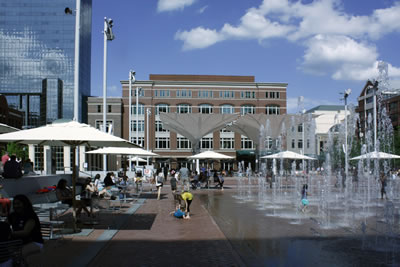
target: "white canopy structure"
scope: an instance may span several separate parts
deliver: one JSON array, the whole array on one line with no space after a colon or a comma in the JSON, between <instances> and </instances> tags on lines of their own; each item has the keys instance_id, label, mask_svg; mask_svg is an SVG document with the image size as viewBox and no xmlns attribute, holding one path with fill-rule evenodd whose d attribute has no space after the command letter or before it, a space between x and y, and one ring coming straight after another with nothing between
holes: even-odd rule
<instances>
[{"instance_id":1,"label":"white canopy structure","mask_svg":"<svg viewBox=\"0 0 400 267\"><path fill-rule=\"evenodd\" d=\"M158 156L158 154L145 150L141 148L133 147L105 147L103 148L102 148L90 151L87 151L86 154L105 154L124 155L143 156L147 156L151 157Z\"/></svg>"},{"instance_id":2,"label":"white canopy structure","mask_svg":"<svg viewBox=\"0 0 400 267\"><path fill-rule=\"evenodd\" d=\"M239 117L239 113L229 114L212 114L190 113L181 114L179 113L160 113L160 118L165 129L175 132L189 139L193 146L194 149L201 138L208 134L219 130L225 127L229 123L230 123Z\"/></svg>"},{"instance_id":3,"label":"white canopy structure","mask_svg":"<svg viewBox=\"0 0 400 267\"><path fill-rule=\"evenodd\" d=\"M380 152L374 151L349 159L352 160L356 160L373 159L400 159L400 156L383 152Z\"/></svg>"},{"instance_id":4,"label":"white canopy structure","mask_svg":"<svg viewBox=\"0 0 400 267\"><path fill-rule=\"evenodd\" d=\"M315 158L309 157L295 152L289 151L284 151L274 154L261 157L261 158L266 159L284 159L305 160L316 160Z\"/></svg>"},{"instance_id":5,"label":"white canopy structure","mask_svg":"<svg viewBox=\"0 0 400 267\"><path fill-rule=\"evenodd\" d=\"M224 154L212 151L206 151L195 155L188 157L188 159L228 159L234 159L234 157L228 156Z\"/></svg>"}]
</instances>

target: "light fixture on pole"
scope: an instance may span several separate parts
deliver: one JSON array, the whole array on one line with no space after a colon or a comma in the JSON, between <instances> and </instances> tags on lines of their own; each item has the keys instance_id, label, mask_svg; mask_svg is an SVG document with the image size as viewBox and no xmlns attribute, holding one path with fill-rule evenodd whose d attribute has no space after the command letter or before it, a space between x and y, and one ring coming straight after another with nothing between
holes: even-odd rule
<instances>
[{"instance_id":1,"label":"light fixture on pole","mask_svg":"<svg viewBox=\"0 0 400 267\"><path fill-rule=\"evenodd\" d=\"M76 0L76 6L75 25L75 29L74 60L74 115L73 119L76 121L79 121L79 58L80 36L80 12L81 0ZM66 7L64 11L66 15L72 15L73 13L72 9L68 7Z\"/></svg>"},{"instance_id":2,"label":"light fixture on pole","mask_svg":"<svg viewBox=\"0 0 400 267\"><path fill-rule=\"evenodd\" d=\"M149 146L149 128L150 120L151 110L152 109L148 108L146 110L146 120L147 124L146 133L146 148L149 152L150 151ZM147 165L149 165L149 157L147 157Z\"/></svg>"},{"instance_id":3,"label":"light fixture on pole","mask_svg":"<svg viewBox=\"0 0 400 267\"><path fill-rule=\"evenodd\" d=\"M129 101L128 105L129 111L129 123L128 121L129 130L128 134L129 138L129 142L132 142L132 82L133 84L136 80L135 76L136 74L136 72L132 70L130 70L129 73ZM131 163L129 160L129 171L131 171Z\"/></svg>"},{"instance_id":4,"label":"light fixture on pole","mask_svg":"<svg viewBox=\"0 0 400 267\"><path fill-rule=\"evenodd\" d=\"M107 126L106 128L107 123L106 116L107 108L106 110L107 102L107 92L106 88L107 84L107 41L112 41L115 37L112 31L113 24L113 20L111 19L107 19L105 16L104 21L104 52L103 73L103 131L106 132L107 130ZM103 155L103 171L106 172L107 168L107 155Z\"/></svg>"},{"instance_id":5,"label":"light fixture on pole","mask_svg":"<svg viewBox=\"0 0 400 267\"><path fill-rule=\"evenodd\" d=\"M347 115L348 117L347 106L347 99L350 94L351 94L351 90L350 88L344 91L346 92L342 93L344 94L345 110L345 146L344 150L345 156L345 179L349 178L348 177L348 139L347 141L348 132Z\"/></svg>"},{"instance_id":6,"label":"light fixture on pole","mask_svg":"<svg viewBox=\"0 0 400 267\"><path fill-rule=\"evenodd\" d=\"M132 82L133 84L136 80L135 76L136 74L136 72L132 70L130 70L129 75L129 112L129 124L128 122L129 128L129 142L132 142L132 122L131 124L132 118Z\"/></svg>"},{"instance_id":7,"label":"light fixture on pole","mask_svg":"<svg viewBox=\"0 0 400 267\"><path fill-rule=\"evenodd\" d=\"M139 145L139 113L139 95L142 89L143 88L136 87L136 144ZM137 167L139 163L137 158L136 165Z\"/></svg>"}]
</instances>

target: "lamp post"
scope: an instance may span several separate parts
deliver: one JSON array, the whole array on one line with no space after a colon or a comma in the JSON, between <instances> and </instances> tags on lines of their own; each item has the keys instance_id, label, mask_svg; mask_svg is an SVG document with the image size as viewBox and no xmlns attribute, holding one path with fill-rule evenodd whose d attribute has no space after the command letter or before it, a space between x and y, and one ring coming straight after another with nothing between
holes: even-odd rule
<instances>
[{"instance_id":1,"label":"lamp post","mask_svg":"<svg viewBox=\"0 0 400 267\"><path fill-rule=\"evenodd\" d=\"M136 87L136 144L139 145L139 139L138 141L139 135L139 95L142 89L143 88Z\"/></svg>"},{"instance_id":2,"label":"lamp post","mask_svg":"<svg viewBox=\"0 0 400 267\"><path fill-rule=\"evenodd\" d=\"M113 33L112 30L113 24L113 20L111 19L107 19L105 16L104 21L104 54L103 61L104 59L103 66L103 131L106 132L106 127L107 123L106 119L106 115L107 109L106 111L107 99L106 101L107 96L107 92L106 88L107 84L107 41L111 41L115 38ZM106 172L107 168L107 156L103 154L103 171Z\"/></svg>"},{"instance_id":3,"label":"lamp post","mask_svg":"<svg viewBox=\"0 0 400 267\"><path fill-rule=\"evenodd\" d=\"M146 133L146 149L149 150L150 150L149 147L149 127L150 123L149 119L150 119L151 112L150 108L147 108L146 111L146 120L147 124ZM149 165L149 157L147 157L147 165Z\"/></svg>"},{"instance_id":4,"label":"lamp post","mask_svg":"<svg viewBox=\"0 0 400 267\"><path fill-rule=\"evenodd\" d=\"M76 6L75 25L75 29L74 60L74 115L73 119L76 121L79 121L79 54L80 48L79 50L80 44L80 12L81 0L76 0ZM66 7L64 11L66 15L67 14L72 15L73 11L68 7Z\"/></svg>"},{"instance_id":5,"label":"lamp post","mask_svg":"<svg viewBox=\"0 0 400 267\"><path fill-rule=\"evenodd\" d=\"M129 142L132 142L131 137L132 139L132 123L131 125L132 117L132 82L133 84L136 80L135 78L136 72L132 70L130 70L129 75L129 111L129 124L128 122L129 128Z\"/></svg>"},{"instance_id":6,"label":"lamp post","mask_svg":"<svg viewBox=\"0 0 400 267\"><path fill-rule=\"evenodd\" d=\"M132 82L133 84L136 80L135 76L136 74L136 72L132 70L130 70L129 73L129 105L128 103L129 111L129 120L128 124L129 130L128 134L129 136L129 142L132 142ZM129 161L129 171L131 171L131 161Z\"/></svg>"},{"instance_id":7,"label":"lamp post","mask_svg":"<svg viewBox=\"0 0 400 267\"><path fill-rule=\"evenodd\" d=\"M351 94L351 90L350 88L346 90L345 90L344 94L345 110L345 150L344 148L345 156L345 179L347 179L348 175L348 142L347 138L348 132L347 115L348 117L347 110L347 99L350 94Z\"/></svg>"},{"instance_id":8,"label":"lamp post","mask_svg":"<svg viewBox=\"0 0 400 267\"><path fill-rule=\"evenodd\" d=\"M139 139L138 141L139 135L139 95L142 89L143 88L136 87L136 144L139 145ZM138 166L139 162L138 157L136 161L136 166Z\"/></svg>"}]
</instances>

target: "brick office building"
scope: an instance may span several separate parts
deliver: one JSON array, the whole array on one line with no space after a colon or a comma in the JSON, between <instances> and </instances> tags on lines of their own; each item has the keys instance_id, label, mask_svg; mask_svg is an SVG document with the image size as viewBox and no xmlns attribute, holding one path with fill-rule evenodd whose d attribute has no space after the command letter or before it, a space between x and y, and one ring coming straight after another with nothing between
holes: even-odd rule
<instances>
[{"instance_id":1,"label":"brick office building","mask_svg":"<svg viewBox=\"0 0 400 267\"><path fill-rule=\"evenodd\" d=\"M166 75L150 74L148 81L136 81L132 87L132 118L131 127L129 127L129 81L121 81L122 86L123 116L123 126L122 137L128 140L130 135L132 142L136 143L136 128L138 128L138 141L143 147L151 150L165 158L184 159L191 154L191 145L188 139L176 133L164 130L158 113L163 112L194 113L238 113L242 114L251 113L262 113L271 115L280 114L286 114L286 83L263 83L255 82L255 76L190 75ZM252 141L246 137L236 133L221 130L203 137L200 143L202 150L212 149L225 154L235 156L237 152L249 152L255 149ZM136 87L142 88L139 93L138 126L136 122ZM150 121L147 126L147 117ZM145 139L149 136L149 142Z\"/></svg>"}]
</instances>

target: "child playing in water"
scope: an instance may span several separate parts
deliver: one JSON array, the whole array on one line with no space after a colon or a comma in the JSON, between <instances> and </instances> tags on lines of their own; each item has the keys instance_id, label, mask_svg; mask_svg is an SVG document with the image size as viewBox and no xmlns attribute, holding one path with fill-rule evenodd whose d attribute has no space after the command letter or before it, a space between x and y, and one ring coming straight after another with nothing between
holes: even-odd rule
<instances>
[{"instance_id":1,"label":"child playing in water","mask_svg":"<svg viewBox=\"0 0 400 267\"><path fill-rule=\"evenodd\" d=\"M307 207L309 204L309 202L307 198L308 194L308 185L306 184L304 184L302 189L301 196L302 194L301 201L303 206L301 211L304 213L306 212L307 208Z\"/></svg>"}]
</instances>

